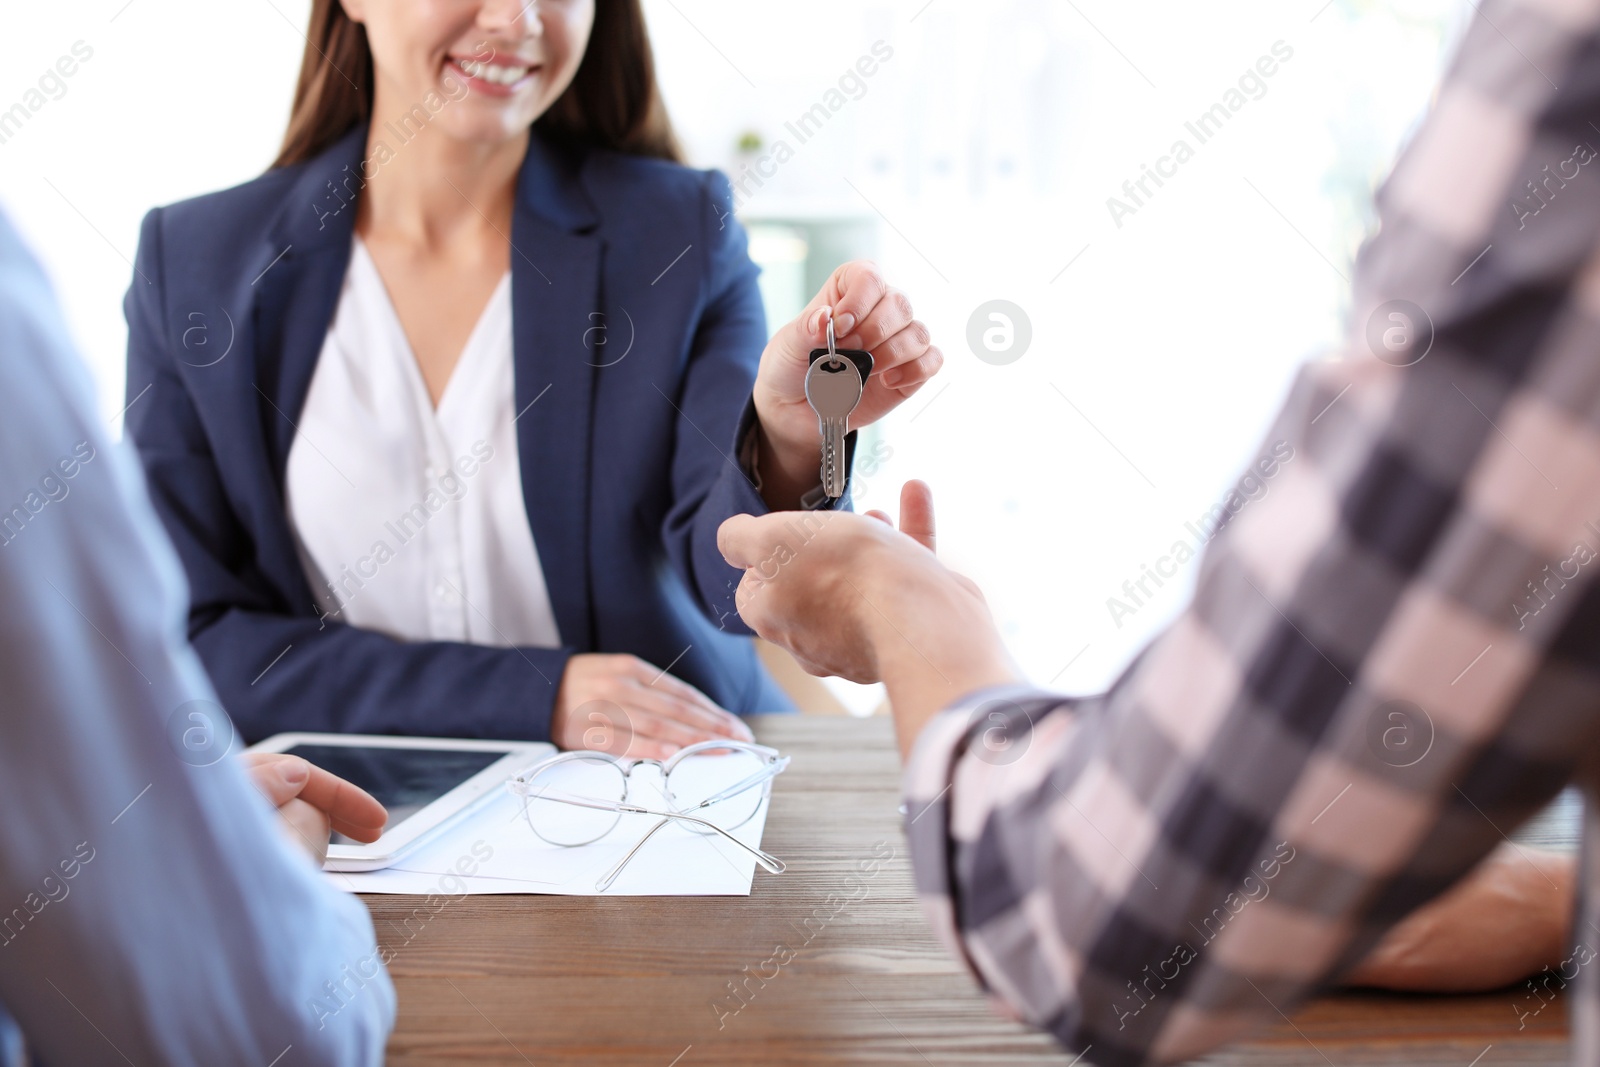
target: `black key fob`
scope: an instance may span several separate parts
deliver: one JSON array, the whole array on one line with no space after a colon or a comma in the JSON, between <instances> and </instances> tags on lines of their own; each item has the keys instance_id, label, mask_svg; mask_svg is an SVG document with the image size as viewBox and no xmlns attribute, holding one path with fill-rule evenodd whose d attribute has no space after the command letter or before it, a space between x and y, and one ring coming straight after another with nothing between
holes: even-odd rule
<instances>
[{"instance_id":1,"label":"black key fob","mask_svg":"<svg viewBox=\"0 0 1600 1067\"><path fill-rule=\"evenodd\" d=\"M834 349L832 354L848 360L858 369L864 387L874 367L874 357L868 350ZM810 364L830 356L830 351L827 347L811 350L809 358Z\"/></svg>"}]
</instances>

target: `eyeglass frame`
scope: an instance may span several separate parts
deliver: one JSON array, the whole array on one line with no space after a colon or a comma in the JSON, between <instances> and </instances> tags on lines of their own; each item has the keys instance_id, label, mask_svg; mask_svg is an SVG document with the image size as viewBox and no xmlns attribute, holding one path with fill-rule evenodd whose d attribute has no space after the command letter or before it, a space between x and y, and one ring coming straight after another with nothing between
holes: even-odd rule
<instances>
[{"instance_id":1,"label":"eyeglass frame","mask_svg":"<svg viewBox=\"0 0 1600 1067\"><path fill-rule=\"evenodd\" d=\"M662 827L673 821L685 821L708 828L751 854L762 868L775 875L787 869L783 861L738 839L730 831L748 823L770 796L772 780L789 766L792 757L781 755L776 749L751 742L716 739L685 746L664 761L646 757L630 758L593 750L573 750L549 757L506 781L507 790L522 801L522 813L531 831L542 841L563 848L581 847L603 839L614 830L625 813L658 816L658 822L612 867L596 881L597 892L606 892L629 861ZM730 798L759 785L764 793L748 817L729 829L683 811L662 811L627 803L633 770L645 763L659 768L664 784L672 772L688 756L727 750L745 751L766 760L761 770L693 805L692 812ZM616 767L623 780L623 797L615 802L596 797L560 796L544 793L531 797L527 789L534 777L560 764L581 760L602 760ZM528 802L534 798L617 813L619 818L603 832L585 842L570 844L549 840L535 827Z\"/></svg>"}]
</instances>

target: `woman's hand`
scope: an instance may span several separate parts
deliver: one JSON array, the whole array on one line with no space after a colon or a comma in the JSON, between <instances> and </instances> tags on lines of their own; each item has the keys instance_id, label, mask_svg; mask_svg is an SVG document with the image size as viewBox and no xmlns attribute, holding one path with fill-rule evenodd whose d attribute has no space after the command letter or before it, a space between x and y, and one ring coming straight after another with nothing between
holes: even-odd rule
<instances>
[{"instance_id":1,"label":"woman's hand","mask_svg":"<svg viewBox=\"0 0 1600 1067\"><path fill-rule=\"evenodd\" d=\"M332 829L361 842L377 841L387 821L387 812L377 800L360 788L295 756L279 753L246 753L241 758L256 787L277 808L280 819L320 867L325 861Z\"/></svg>"},{"instance_id":2,"label":"woman's hand","mask_svg":"<svg viewBox=\"0 0 1600 1067\"><path fill-rule=\"evenodd\" d=\"M1366 986L1415 992L1472 992L1498 989L1571 960L1570 923L1574 905L1576 856L1509 844L1500 847L1451 889L1397 924L1343 981L1346 986Z\"/></svg>"},{"instance_id":3,"label":"woman's hand","mask_svg":"<svg viewBox=\"0 0 1600 1067\"><path fill-rule=\"evenodd\" d=\"M875 264L857 260L839 267L798 317L777 332L763 353L753 395L759 422L759 453L764 497L775 510L790 509L819 481L820 437L817 417L805 399L805 382L811 350L826 346L826 324L831 308L838 348L866 349L874 354L874 368L849 423L853 430L872 424L915 393L938 371L944 360L925 325L914 318L912 306L905 294L888 286Z\"/></svg>"},{"instance_id":4,"label":"woman's hand","mask_svg":"<svg viewBox=\"0 0 1600 1067\"><path fill-rule=\"evenodd\" d=\"M750 730L740 719L719 707L697 689L632 655L580 654L569 659L557 696L551 724L551 739L562 749L591 749L631 758L667 759L680 748L701 741L720 739L754 740Z\"/></svg>"}]
</instances>

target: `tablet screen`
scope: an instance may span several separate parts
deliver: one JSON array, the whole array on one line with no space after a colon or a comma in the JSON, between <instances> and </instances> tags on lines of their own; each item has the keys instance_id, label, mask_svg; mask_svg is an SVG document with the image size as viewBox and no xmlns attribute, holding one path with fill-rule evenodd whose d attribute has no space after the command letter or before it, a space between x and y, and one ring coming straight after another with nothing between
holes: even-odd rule
<instances>
[{"instance_id":1,"label":"tablet screen","mask_svg":"<svg viewBox=\"0 0 1600 1067\"><path fill-rule=\"evenodd\" d=\"M389 812L388 831L505 756L505 751L485 751L303 744L285 750L358 786L376 798ZM333 844L360 844L336 832L333 836Z\"/></svg>"}]
</instances>

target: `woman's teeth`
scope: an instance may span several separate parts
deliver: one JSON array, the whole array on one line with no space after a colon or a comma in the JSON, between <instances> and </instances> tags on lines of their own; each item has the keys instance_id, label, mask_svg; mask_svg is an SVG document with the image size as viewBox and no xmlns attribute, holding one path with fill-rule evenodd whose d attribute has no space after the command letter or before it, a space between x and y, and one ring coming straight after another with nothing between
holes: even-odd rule
<instances>
[{"instance_id":1,"label":"woman's teeth","mask_svg":"<svg viewBox=\"0 0 1600 1067\"><path fill-rule=\"evenodd\" d=\"M471 59L458 59L457 62L464 72L470 76L499 85L510 86L527 76L531 68L526 66L510 67L486 63Z\"/></svg>"}]
</instances>

